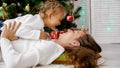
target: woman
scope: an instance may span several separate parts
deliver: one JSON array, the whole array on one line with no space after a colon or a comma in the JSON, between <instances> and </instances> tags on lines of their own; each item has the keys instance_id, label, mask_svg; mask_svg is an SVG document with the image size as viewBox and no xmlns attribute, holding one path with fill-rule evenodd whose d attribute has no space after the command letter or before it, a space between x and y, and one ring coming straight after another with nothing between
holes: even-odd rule
<instances>
[{"instance_id":1,"label":"woman","mask_svg":"<svg viewBox=\"0 0 120 68\"><path fill-rule=\"evenodd\" d=\"M2 33L1 34L1 45L2 55L5 63L8 68L27 68L36 66L38 64L43 65L47 65L51 63L52 62L66 50L66 52L70 58L72 62L70 63L74 64L74 67L77 68L95 68L97 67L96 60L92 58L96 57L95 56L95 52L96 53L101 51L101 48L97 45L96 44L90 45L93 43L90 43L91 41L88 41L89 40L85 33L81 31L77 30L69 30L65 33L61 34L58 39L54 41L38 40L30 40L20 39L14 35L18 28L19 28L20 24L16 25L15 21L14 23L6 25L4 25L4 28ZM82 47L87 49L85 50L92 50L90 51L86 51L86 53L83 53L85 55L80 55L83 52L79 52L81 50L81 46L84 46ZM85 62L80 62L85 60L79 60L78 57L79 59L79 56L84 56L80 59L87 57L90 59L87 59L86 62ZM81 63L83 63L83 66L81 67ZM82 38L85 36L87 38ZM85 40L86 41L81 41L81 40ZM96 42L94 41L92 41L94 43ZM77 58L78 60L77 62L76 60ZM80 54L78 55L77 54L79 53ZM94 46L93 48L91 47ZM89 63L85 63L87 62L88 62ZM92 38L91 40L93 40ZM19 40L16 40L17 39ZM87 43L86 42L87 40Z\"/></svg>"}]
</instances>

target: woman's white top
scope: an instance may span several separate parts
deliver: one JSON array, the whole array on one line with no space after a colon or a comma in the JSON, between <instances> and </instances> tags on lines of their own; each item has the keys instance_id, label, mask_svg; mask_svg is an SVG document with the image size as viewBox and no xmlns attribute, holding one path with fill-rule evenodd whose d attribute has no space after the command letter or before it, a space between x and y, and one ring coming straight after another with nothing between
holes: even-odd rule
<instances>
[{"instance_id":1,"label":"woman's white top","mask_svg":"<svg viewBox=\"0 0 120 68\"><path fill-rule=\"evenodd\" d=\"M38 64L43 65L47 65L51 63L53 61L64 52L64 48L58 44L56 44L56 43L52 41L40 40L27 40L21 39L14 41L12 41L12 42L5 38L1 38L1 48L3 59L7 67L8 68L28 68L36 66Z\"/></svg>"},{"instance_id":2,"label":"woman's white top","mask_svg":"<svg viewBox=\"0 0 120 68\"><path fill-rule=\"evenodd\" d=\"M40 30L44 30L43 27L44 29L44 24L42 19L40 15L38 14L34 15L30 14L28 14L26 15L12 19L7 20L2 23L8 24L8 23L16 21L17 23L21 22L22 23L19 29L17 30L16 35L17 36L18 36L24 39L31 39L38 40L40 36Z\"/></svg>"}]
</instances>

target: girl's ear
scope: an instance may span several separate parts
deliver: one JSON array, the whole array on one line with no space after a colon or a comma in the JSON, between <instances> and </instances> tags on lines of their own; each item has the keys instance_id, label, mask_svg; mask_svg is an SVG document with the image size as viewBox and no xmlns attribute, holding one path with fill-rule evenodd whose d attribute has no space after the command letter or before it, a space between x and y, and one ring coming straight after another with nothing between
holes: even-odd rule
<instances>
[{"instance_id":1,"label":"girl's ear","mask_svg":"<svg viewBox=\"0 0 120 68\"><path fill-rule=\"evenodd\" d=\"M70 43L72 44L70 45L75 46L80 46L80 43L78 41L74 41Z\"/></svg>"},{"instance_id":2,"label":"girl's ear","mask_svg":"<svg viewBox=\"0 0 120 68\"><path fill-rule=\"evenodd\" d=\"M47 15L50 19L52 17L53 13L53 12L54 11L51 10L47 11Z\"/></svg>"}]
</instances>

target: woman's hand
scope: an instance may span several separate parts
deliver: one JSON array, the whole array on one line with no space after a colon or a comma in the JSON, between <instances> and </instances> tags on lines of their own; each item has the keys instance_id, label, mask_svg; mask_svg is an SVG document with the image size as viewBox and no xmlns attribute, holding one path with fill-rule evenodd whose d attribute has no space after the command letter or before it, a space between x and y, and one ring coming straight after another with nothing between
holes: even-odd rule
<instances>
[{"instance_id":1,"label":"woman's hand","mask_svg":"<svg viewBox=\"0 0 120 68\"><path fill-rule=\"evenodd\" d=\"M20 38L16 36L15 35L15 34L18 28L20 27L21 23L20 23L12 22L14 23L10 23L6 25L5 23L4 26L2 27L4 27L2 32L1 35L2 38L6 38L10 40L10 41L17 40Z\"/></svg>"}]
</instances>

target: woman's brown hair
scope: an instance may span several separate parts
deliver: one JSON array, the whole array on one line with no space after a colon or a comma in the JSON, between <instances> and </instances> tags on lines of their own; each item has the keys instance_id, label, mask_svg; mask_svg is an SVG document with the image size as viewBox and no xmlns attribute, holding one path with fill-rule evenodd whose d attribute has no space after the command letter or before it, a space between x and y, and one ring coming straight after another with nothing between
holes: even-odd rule
<instances>
[{"instance_id":1,"label":"woman's brown hair","mask_svg":"<svg viewBox=\"0 0 120 68\"><path fill-rule=\"evenodd\" d=\"M82 46L88 48L96 52L96 53L100 53L102 50L100 46L94 39L90 34L87 33L83 33L85 34L81 36L77 39L79 42L81 47ZM72 30L78 30L80 29L74 28L69 28Z\"/></svg>"},{"instance_id":2,"label":"woman's brown hair","mask_svg":"<svg viewBox=\"0 0 120 68\"><path fill-rule=\"evenodd\" d=\"M91 35L86 33L86 34L78 39L80 43L80 47L81 46L91 49L97 53L100 53L102 50L98 43L97 43Z\"/></svg>"},{"instance_id":3,"label":"woman's brown hair","mask_svg":"<svg viewBox=\"0 0 120 68\"><path fill-rule=\"evenodd\" d=\"M66 52L68 55L69 58L70 56L73 66L74 64L74 68L98 68L97 63L96 54L100 53L102 50L101 48L90 34L85 33L85 34L78 38L77 40L79 41L80 45L81 46L70 48L66 48ZM79 29L75 29L73 28L70 30L77 30Z\"/></svg>"},{"instance_id":4,"label":"woman's brown hair","mask_svg":"<svg viewBox=\"0 0 120 68\"><path fill-rule=\"evenodd\" d=\"M66 48L66 52L69 58L70 58L72 62L71 62L74 66L74 68L97 68L97 63L95 59L96 53L92 50L88 48L80 46L80 47Z\"/></svg>"}]
</instances>

